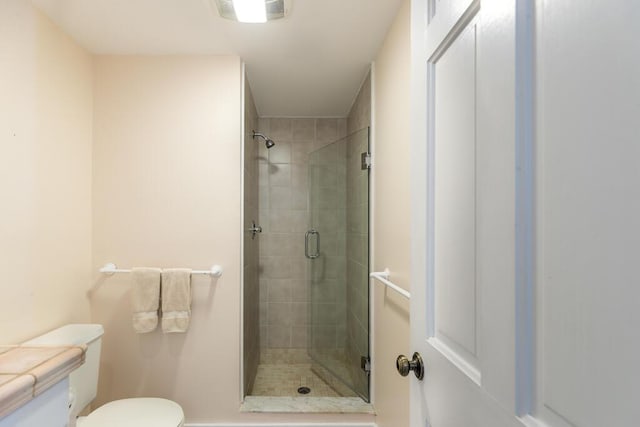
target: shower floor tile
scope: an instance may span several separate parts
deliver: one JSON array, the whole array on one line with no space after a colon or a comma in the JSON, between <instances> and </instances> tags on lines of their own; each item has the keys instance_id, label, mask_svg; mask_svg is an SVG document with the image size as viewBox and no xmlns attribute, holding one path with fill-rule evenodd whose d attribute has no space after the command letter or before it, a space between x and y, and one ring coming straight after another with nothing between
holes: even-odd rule
<instances>
[{"instance_id":1,"label":"shower floor tile","mask_svg":"<svg viewBox=\"0 0 640 427\"><path fill-rule=\"evenodd\" d=\"M302 396L313 397L339 397L341 396L311 370L311 363L302 363L286 364L282 363L270 364L265 364L261 363L258 367L254 384L250 396L292 397ZM301 394L297 392L299 387L308 387L311 391L307 394Z\"/></svg>"}]
</instances>

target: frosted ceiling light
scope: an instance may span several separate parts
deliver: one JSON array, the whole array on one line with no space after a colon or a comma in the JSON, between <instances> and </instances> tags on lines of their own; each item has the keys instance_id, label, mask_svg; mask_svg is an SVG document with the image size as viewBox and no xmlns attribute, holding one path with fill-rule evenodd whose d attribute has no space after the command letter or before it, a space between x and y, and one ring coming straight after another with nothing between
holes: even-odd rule
<instances>
[{"instance_id":1,"label":"frosted ceiling light","mask_svg":"<svg viewBox=\"0 0 640 427\"><path fill-rule=\"evenodd\" d=\"M263 23L267 21L266 8L264 0L233 0L233 4L238 22L253 23Z\"/></svg>"},{"instance_id":2,"label":"frosted ceiling light","mask_svg":"<svg viewBox=\"0 0 640 427\"><path fill-rule=\"evenodd\" d=\"M245 23L263 23L267 21L282 18L288 13L290 0L215 0L216 6L221 17Z\"/></svg>"}]
</instances>

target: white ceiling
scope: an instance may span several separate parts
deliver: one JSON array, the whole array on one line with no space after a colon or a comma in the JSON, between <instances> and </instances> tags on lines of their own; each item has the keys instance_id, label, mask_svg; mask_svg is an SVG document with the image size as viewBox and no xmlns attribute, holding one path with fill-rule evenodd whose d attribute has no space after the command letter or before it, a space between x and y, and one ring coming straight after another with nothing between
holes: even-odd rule
<instances>
[{"instance_id":1,"label":"white ceiling","mask_svg":"<svg viewBox=\"0 0 640 427\"><path fill-rule=\"evenodd\" d=\"M345 117L371 62L374 58L399 7L402 0L293 0L289 17L264 24L241 24L220 18L212 0L32 0L34 4L84 47L95 54L237 54L245 61L249 81L260 117Z\"/></svg>"}]
</instances>

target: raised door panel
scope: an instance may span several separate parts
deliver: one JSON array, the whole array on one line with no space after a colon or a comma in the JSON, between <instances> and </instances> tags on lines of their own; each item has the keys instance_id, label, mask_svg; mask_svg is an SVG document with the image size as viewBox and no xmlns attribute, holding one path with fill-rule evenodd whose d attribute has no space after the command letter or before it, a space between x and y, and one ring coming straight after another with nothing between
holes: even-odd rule
<instances>
[{"instance_id":1,"label":"raised door panel","mask_svg":"<svg viewBox=\"0 0 640 427\"><path fill-rule=\"evenodd\" d=\"M475 369L474 380L479 381L477 370L477 342L476 229L476 176L475 69L476 41L475 25L471 24L445 49L431 67L434 95L434 127L435 175L434 250L435 340L453 356Z\"/></svg>"}]
</instances>

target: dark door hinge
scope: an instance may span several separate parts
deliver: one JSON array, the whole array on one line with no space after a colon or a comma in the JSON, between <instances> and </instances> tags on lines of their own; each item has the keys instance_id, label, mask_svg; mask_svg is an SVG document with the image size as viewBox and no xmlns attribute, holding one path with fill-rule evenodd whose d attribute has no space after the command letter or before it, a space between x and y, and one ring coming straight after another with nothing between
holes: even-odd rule
<instances>
[{"instance_id":1,"label":"dark door hinge","mask_svg":"<svg viewBox=\"0 0 640 427\"><path fill-rule=\"evenodd\" d=\"M361 369L368 375L370 374L371 370L371 365L370 358L366 356L361 356Z\"/></svg>"},{"instance_id":2,"label":"dark door hinge","mask_svg":"<svg viewBox=\"0 0 640 427\"><path fill-rule=\"evenodd\" d=\"M367 152L363 152L362 154L361 152L361 169L364 170L370 169L372 165L371 153Z\"/></svg>"}]
</instances>

